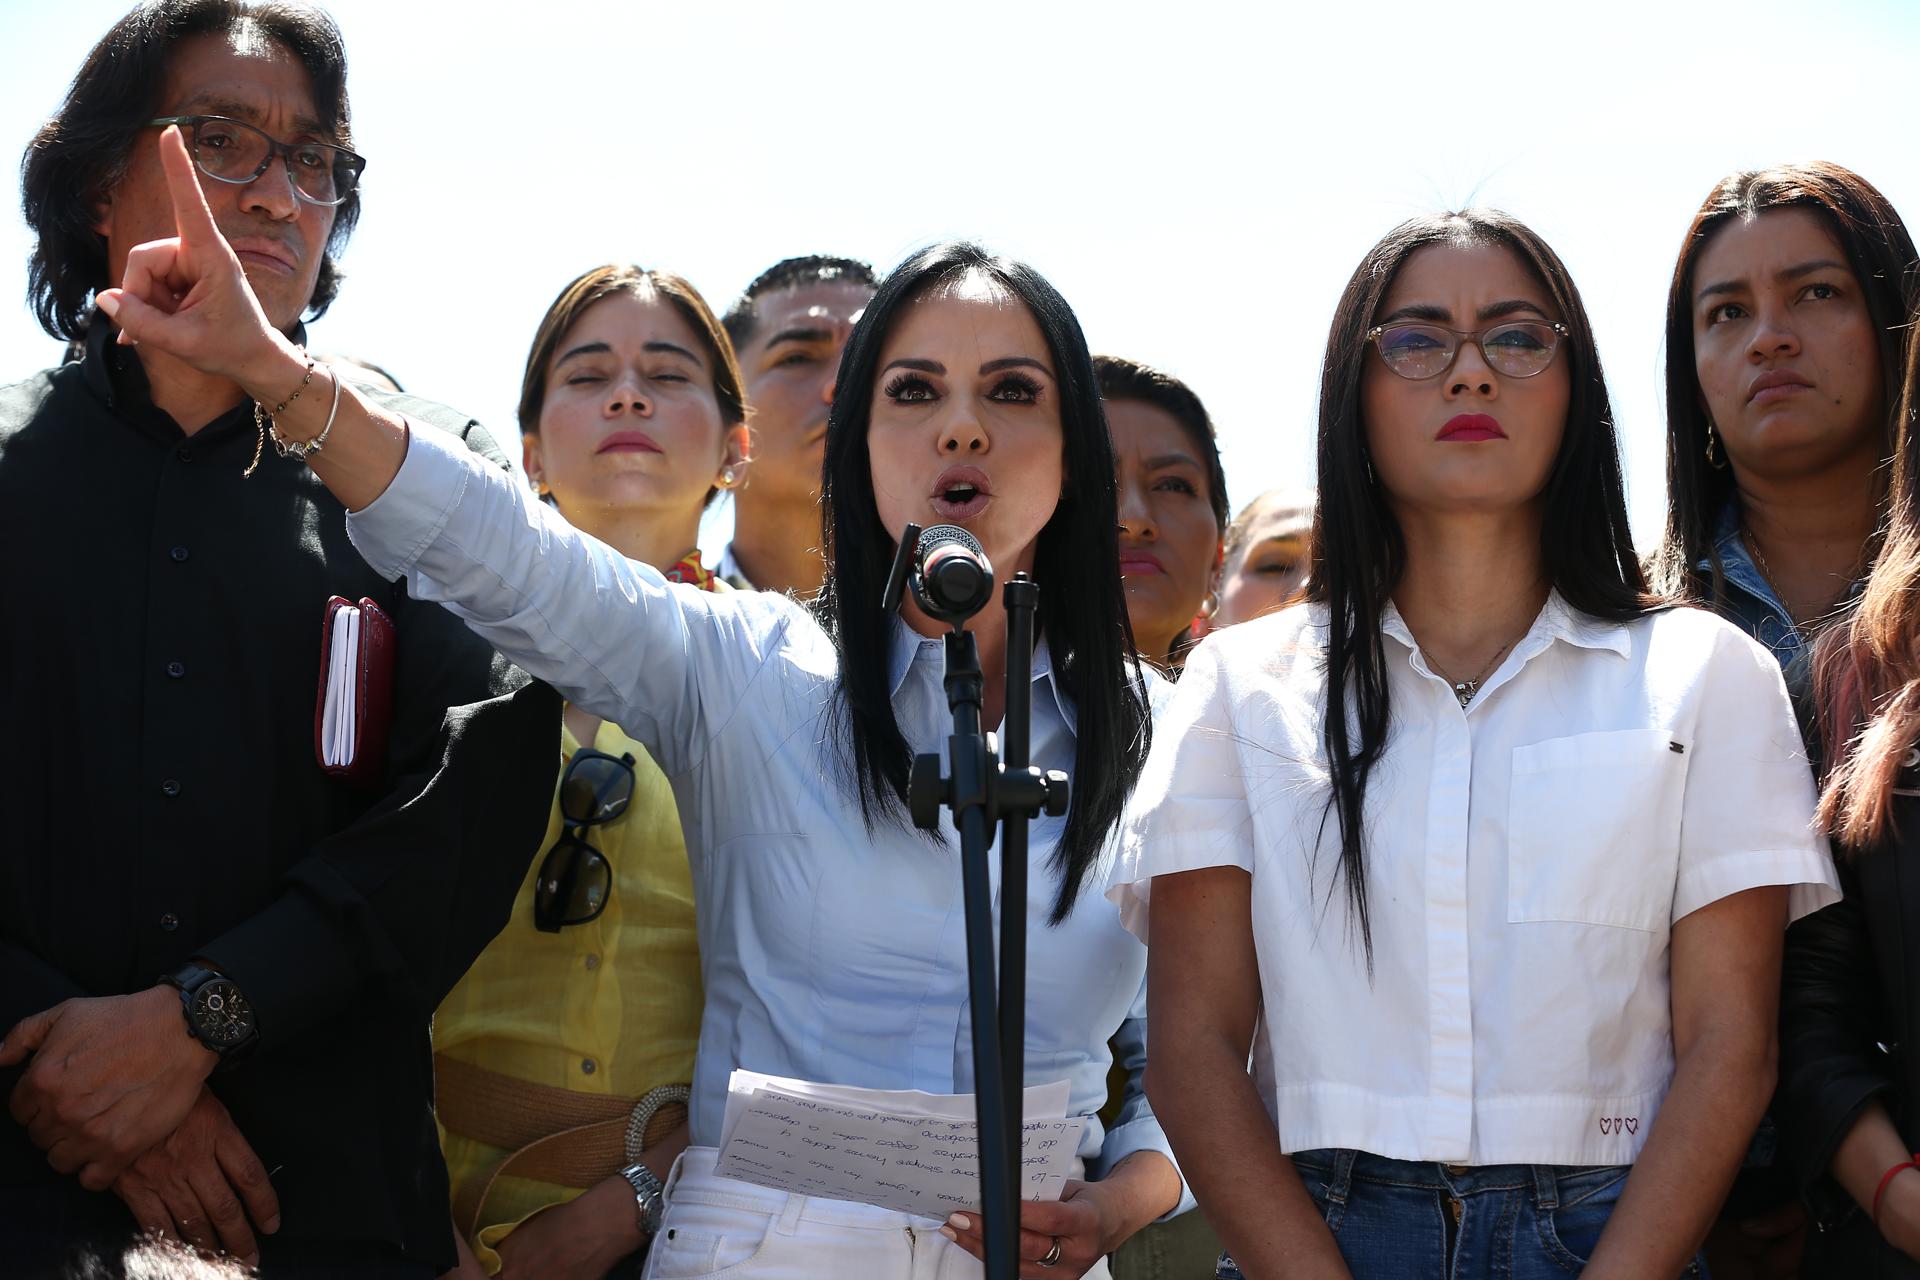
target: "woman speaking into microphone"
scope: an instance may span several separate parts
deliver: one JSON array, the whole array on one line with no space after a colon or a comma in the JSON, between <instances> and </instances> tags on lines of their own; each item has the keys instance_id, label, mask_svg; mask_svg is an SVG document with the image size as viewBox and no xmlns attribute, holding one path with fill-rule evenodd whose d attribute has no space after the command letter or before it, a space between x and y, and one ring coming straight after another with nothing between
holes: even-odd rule
<instances>
[{"instance_id":1,"label":"woman speaking into microphone","mask_svg":"<svg viewBox=\"0 0 1920 1280\"><path fill-rule=\"evenodd\" d=\"M829 578L817 613L773 593L712 594L674 583L574 529L508 476L484 470L346 388L323 385L288 403L272 428L350 508L350 534L372 565L454 611L502 652L644 744L674 785L692 867L706 1003L694 1072L690 1148L671 1176L647 1271L653 1277L956 1276L979 1268L954 1250L981 1251L979 1214L958 1214L945 1225L868 1206L775 1192L714 1174L729 1074L735 1067L841 1085L948 1092L973 1089L958 853L950 841L912 829L904 796L913 754L937 750L950 730L938 626L909 601L895 614L880 607L896 541L907 524L960 524L976 537L1001 578L1025 569L1042 587L1033 669L1032 764L1072 775L1071 810L1033 829L1026 1080L1071 1082L1070 1115L1092 1116L1105 1098L1109 1043L1142 994L1146 953L1100 898L1113 835L1148 742L1147 695L1133 666L1117 560L1114 466L1086 343L1070 307L1036 271L968 245L944 244L917 253L887 277L850 338L830 419L822 489ZM236 382L261 405L278 406L309 371L308 360L264 319L207 211L177 132L161 137L180 235L134 251L123 287L100 298L127 340L149 344ZM1023 1204L1022 1276L1105 1276L1104 1255L1139 1227L1188 1203L1159 1126L1140 1102L1109 1131L1089 1118L1083 1174L1059 1202ZM984 677L984 725L1003 715L1004 610L995 598L973 619Z\"/></svg>"}]
</instances>

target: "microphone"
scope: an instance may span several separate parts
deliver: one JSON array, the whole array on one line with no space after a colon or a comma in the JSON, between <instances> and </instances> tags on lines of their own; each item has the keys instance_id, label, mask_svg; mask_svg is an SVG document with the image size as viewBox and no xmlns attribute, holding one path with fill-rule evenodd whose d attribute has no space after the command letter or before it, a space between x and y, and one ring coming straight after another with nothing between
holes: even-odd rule
<instances>
[{"instance_id":1,"label":"microphone","mask_svg":"<svg viewBox=\"0 0 1920 1280\"><path fill-rule=\"evenodd\" d=\"M979 542L966 530L956 525L944 524L929 527L919 534L912 585L915 597L923 612L938 621L957 625L977 613L990 600L994 584L993 569Z\"/></svg>"}]
</instances>

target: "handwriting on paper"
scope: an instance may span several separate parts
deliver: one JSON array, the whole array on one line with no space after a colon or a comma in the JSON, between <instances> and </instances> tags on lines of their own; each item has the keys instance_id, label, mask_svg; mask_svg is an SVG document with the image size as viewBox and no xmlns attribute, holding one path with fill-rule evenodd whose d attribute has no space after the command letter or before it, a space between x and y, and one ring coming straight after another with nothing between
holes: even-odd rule
<instances>
[{"instance_id":1,"label":"handwriting on paper","mask_svg":"<svg viewBox=\"0 0 1920 1280\"><path fill-rule=\"evenodd\" d=\"M718 1161L718 1174L780 1190L863 1203L940 1220L957 1209L977 1209L980 1202L979 1156L975 1121L864 1108L762 1088L753 1090L734 1117ZM1024 1125L1018 1193L1025 1200L1058 1200L1077 1152L1085 1117L1028 1119Z\"/></svg>"}]
</instances>

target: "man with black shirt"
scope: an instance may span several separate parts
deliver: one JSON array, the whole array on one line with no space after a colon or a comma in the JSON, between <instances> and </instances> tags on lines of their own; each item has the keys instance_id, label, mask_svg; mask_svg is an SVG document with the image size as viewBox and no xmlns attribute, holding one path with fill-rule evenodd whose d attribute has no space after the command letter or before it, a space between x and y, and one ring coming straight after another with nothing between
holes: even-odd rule
<instances>
[{"instance_id":1,"label":"man with black shirt","mask_svg":"<svg viewBox=\"0 0 1920 1280\"><path fill-rule=\"evenodd\" d=\"M546 821L555 775L556 696L506 666L451 616L372 573L347 542L342 509L298 459L263 446L269 425L240 386L156 351L125 344L91 299L122 279L166 277L149 244L173 233L161 130L179 128L201 174L208 205L268 322L302 345L301 316L322 313L340 283L333 259L359 213L341 44L331 20L306 6L221 0L160 0L125 17L93 51L56 117L31 144L23 173L28 218L37 233L30 299L51 334L84 342L83 359L0 391L0 839L0 1196L0 1245L12 1274L32 1274L71 1242L124 1238L137 1225L262 1261L266 1276L434 1276L456 1261L432 1113L428 1019L440 999L502 923ZM394 621L392 712L382 768L359 784L328 774L315 755L323 612L331 596L375 601ZM421 429L445 428L504 466L497 443L466 417L417 398L368 393ZM337 395L332 375L311 365L285 397Z\"/></svg>"}]
</instances>

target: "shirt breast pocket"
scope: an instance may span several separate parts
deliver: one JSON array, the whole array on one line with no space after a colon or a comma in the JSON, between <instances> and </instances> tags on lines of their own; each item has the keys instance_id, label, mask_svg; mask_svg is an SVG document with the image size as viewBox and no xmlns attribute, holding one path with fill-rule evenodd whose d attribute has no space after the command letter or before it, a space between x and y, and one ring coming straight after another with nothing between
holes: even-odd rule
<instances>
[{"instance_id":1,"label":"shirt breast pocket","mask_svg":"<svg viewBox=\"0 0 1920 1280\"><path fill-rule=\"evenodd\" d=\"M1508 919L1511 923L1559 921L1659 932L1669 924L1677 865L1688 744L1662 729L1586 733L1527 745L1513 750L1509 804Z\"/></svg>"}]
</instances>

